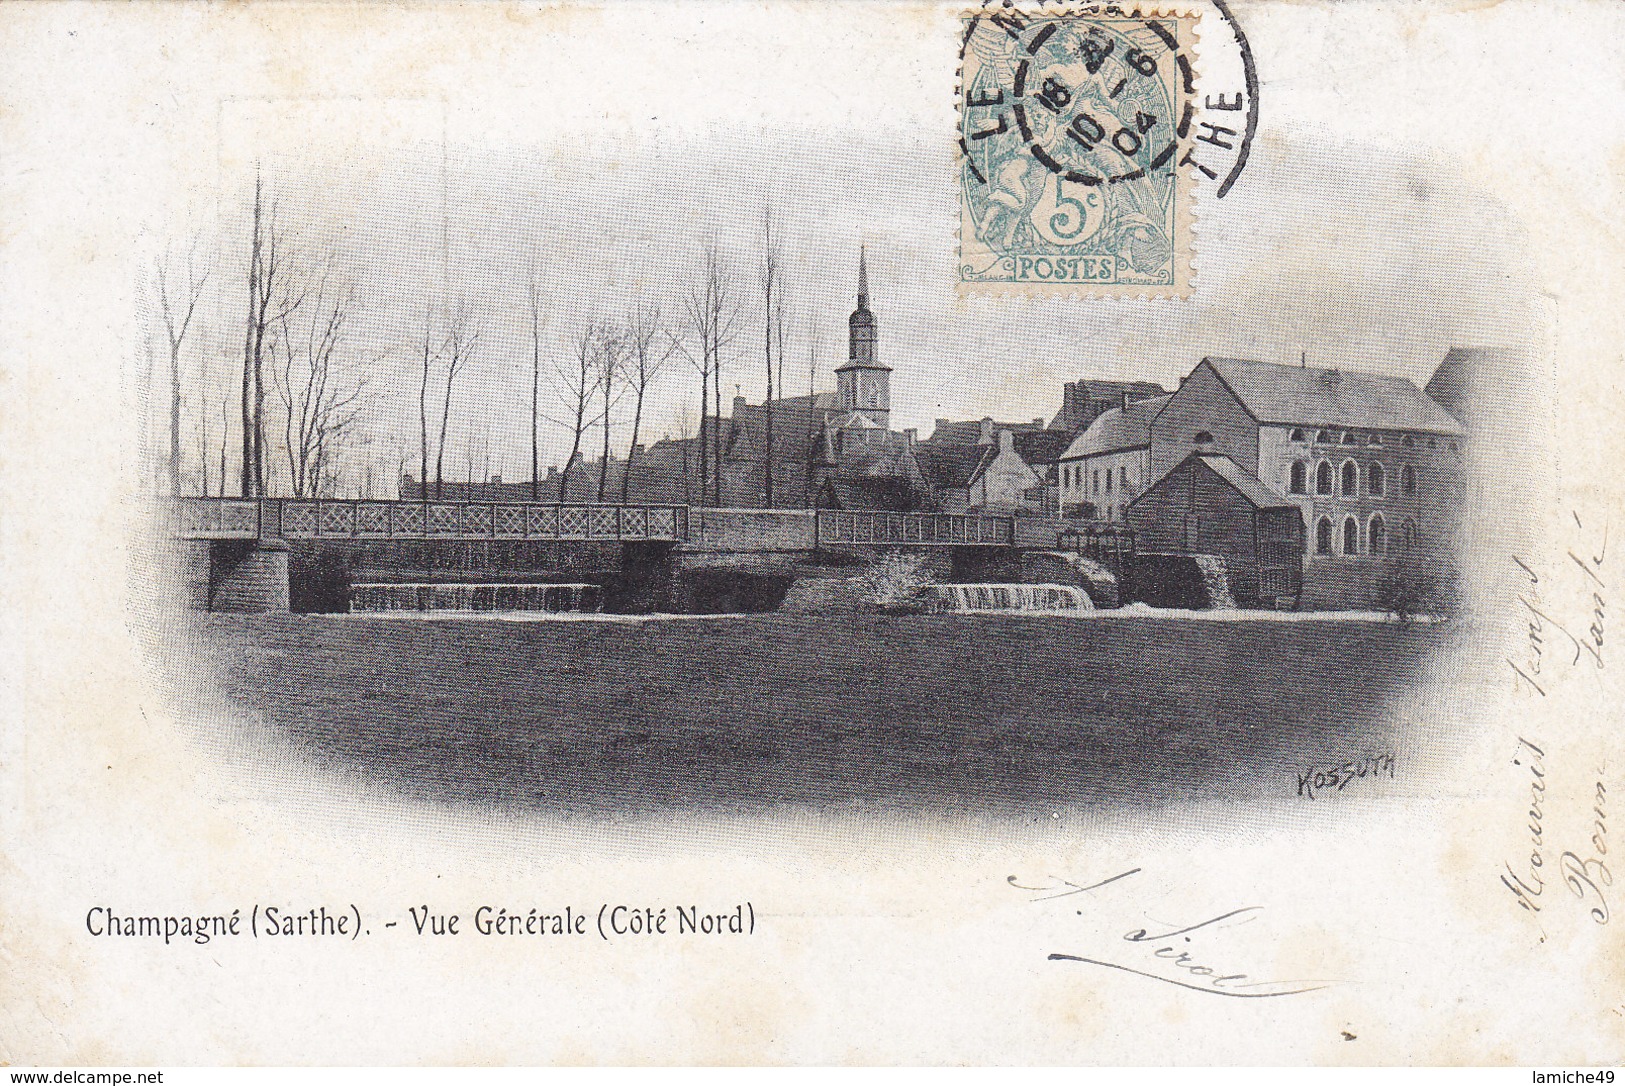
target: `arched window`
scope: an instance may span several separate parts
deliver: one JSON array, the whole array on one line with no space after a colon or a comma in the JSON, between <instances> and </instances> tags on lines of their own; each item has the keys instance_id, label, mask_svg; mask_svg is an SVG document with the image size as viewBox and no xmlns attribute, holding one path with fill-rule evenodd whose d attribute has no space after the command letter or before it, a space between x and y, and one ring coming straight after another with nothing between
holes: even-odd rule
<instances>
[{"instance_id":1,"label":"arched window","mask_svg":"<svg viewBox=\"0 0 1625 1086\"><path fill-rule=\"evenodd\" d=\"M1360 551L1359 542L1359 527L1358 522L1354 517L1350 516L1345 518L1343 529L1343 537L1342 554L1349 556L1358 555Z\"/></svg>"},{"instance_id":2,"label":"arched window","mask_svg":"<svg viewBox=\"0 0 1625 1086\"><path fill-rule=\"evenodd\" d=\"M1316 443L1336 443L1336 435L1330 429L1323 429L1318 432L1316 439Z\"/></svg>"},{"instance_id":3,"label":"arched window","mask_svg":"<svg viewBox=\"0 0 1625 1086\"><path fill-rule=\"evenodd\" d=\"M1316 530L1315 553L1319 555L1330 555L1332 551L1332 524L1329 518L1322 517L1317 523Z\"/></svg>"},{"instance_id":4,"label":"arched window","mask_svg":"<svg viewBox=\"0 0 1625 1086\"><path fill-rule=\"evenodd\" d=\"M1385 554L1387 546L1385 521L1381 514L1374 514L1370 519L1368 526L1367 543L1368 553L1375 555Z\"/></svg>"},{"instance_id":5,"label":"arched window","mask_svg":"<svg viewBox=\"0 0 1625 1086\"><path fill-rule=\"evenodd\" d=\"M1367 472L1367 490L1369 494L1376 496L1384 495L1386 482L1384 469L1381 463L1373 462L1368 465Z\"/></svg>"},{"instance_id":6,"label":"arched window","mask_svg":"<svg viewBox=\"0 0 1625 1086\"><path fill-rule=\"evenodd\" d=\"M1357 493L1358 485L1358 468L1353 460L1346 460L1341 467L1341 493L1345 496L1352 496Z\"/></svg>"},{"instance_id":7,"label":"arched window","mask_svg":"<svg viewBox=\"0 0 1625 1086\"><path fill-rule=\"evenodd\" d=\"M1098 468L1092 471L1092 493L1099 494L1100 490L1100 474Z\"/></svg>"},{"instance_id":8,"label":"arched window","mask_svg":"<svg viewBox=\"0 0 1625 1086\"><path fill-rule=\"evenodd\" d=\"M1400 544L1401 552L1405 553L1411 551L1417 543L1418 534L1415 522L1410 518L1406 518L1402 521Z\"/></svg>"},{"instance_id":9,"label":"arched window","mask_svg":"<svg viewBox=\"0 0 1625 1086\"><path fill-rule=\"evenodd\" d=\"M1304 442L1306 439L1305 431L1300 428L1295 428L1290 432L1289 439L1294 442Z\"/></svg>"},{"instance_id":10,"label":"arched window","mask_svg":"<svg viewBox=\"0 0 1625 1086\"><path fill-rule=\"evenodd\" d=\"M1342 444L1347 445L1359 445L1361 442L1359 435L1352 431L1345 433L1342 440Z\"/></svg>"},{"instance_id":11,"label":"arched window","mask_svg":"<svg viewBox=\"0 0 1625 1086\"><path fill-rule=\"evenodd\" d=\"M1322 495L1331 495L1333 491L1333 471L1329 462L1321 460L1316 471L1316 493Z\"/></svg>"},{"instance_id":12,"label":"arched window","mask_svg":"<svg viewBox=\"0 0 1625 1086\"><path fill-rule=\"evenodd\" d=\"M1427 441L1427 447L1430 449L1438 449L1438 442L1436 438L1430 437Z\"/></svg>"},{"instance_id":13,"label":"arched window","mask_svg":"<svg viewBox=\"0 0 1625 1086\"><path fill-rule=\"evenodd\" d=\"M1209 444L1213 443L1214 439L1210 431L1198 431L1194 436L1193 440L1197 445Z\"/></svg>"},{"instance_id":14,"label":"arched window","mask_svg":"<svg viewBox=\"0 0 1625 1086\"><path fill-rule=\"evenodd\" d=\"M1289 477L1289 492L1293 494L1308 494L1308 467L1306 461L1296 461L1291 465Z\"/></svg>"},{"instance_id":15,"label":"arched window","mask_svg":"<svg viewBox=\"0 0 1625 1086\"><path fill-rule=\"evenodd\" d=\"M1415 443L1413 436L1407 434L1402 437L1402 445L1407 448L1414 447Z\"/></svg>"},{"instance_id":16,"label":"arched window","mask_svg":"<svg viewBox=\"0 0 1625 1086\"><path fill-rule=\"evenodd\" d=\"M1402 467L1401 478L1401 490L1403 494L1408 496L1416 493L1417 487L1417 475L1413 465L1407 464Z\"/></svg>"},{"instance_id":17,"label":"arched window","mask_svg":"<svg viewBox=\"0 0 1625 1086\"><path fill-rule=\"evenodd\" d=\"M1105 471L1105 493L1111 494L1113 490L1113 474L1109 465Z\"/></svg>"},{"instance_id":18,"label":"arched window","mask_svg":"<svg viewBox=\"0 0 1625 1086\"><path fill-rule=\"evenodd\" d=\"M1119 490L1127 494L1129 488L1126 465L1120 465L1119 470Z\"/></svg>"},{"instance_id":19,"label":"arched window","mask_svg":"<svg viewBox=\"0 0 1625 1086\"><path fill-rule=\"evenodd\" d=\"M1381 447L1383 444L1382 434L1373 431L1368 438L1368 445L1375 447Z\"/></svg>"}]
</instances>

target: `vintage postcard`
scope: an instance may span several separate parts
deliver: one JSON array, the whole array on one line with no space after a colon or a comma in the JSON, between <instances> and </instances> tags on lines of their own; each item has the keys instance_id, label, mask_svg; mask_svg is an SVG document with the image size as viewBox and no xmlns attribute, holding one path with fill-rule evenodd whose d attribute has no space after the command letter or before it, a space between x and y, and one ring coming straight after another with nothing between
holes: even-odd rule
<instances>
[{"instance_id":1,"label":"vintage postcard","mask_svg":"<svg viewBox=\"0 0 1625 1086\"><path fill-rule=\"evenodd\" d=\"M1617 105L1625 11L1615 4L1057 3L313 3L0 5L0 624L0 1062L18 1068L340 1065L1474 1065L1604 1071L1625 1057L1625 885L1616 883L1625 774L1614 630L1621 543L1625 112Z\"/></svg>"}]
</instances>

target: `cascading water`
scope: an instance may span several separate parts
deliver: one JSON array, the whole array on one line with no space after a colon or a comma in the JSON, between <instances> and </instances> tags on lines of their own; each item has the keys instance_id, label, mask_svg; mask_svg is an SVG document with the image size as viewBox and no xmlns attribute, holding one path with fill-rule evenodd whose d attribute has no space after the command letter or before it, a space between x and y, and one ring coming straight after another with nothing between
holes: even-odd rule
<instances>
[{"instance_id":1,"label":"cascading water","mask_svg":"<svg viewBox=\"0 0 1625 1086\"><path fill-rule=\"evenodd\" d=\"M978 584L942 584L933 587L939 610L957 612L1061 612L1093 610L1095 606L1082 588L1055 584L1022 584L982 583Z\"/></svg>"},{"instance_id":2,"label":"cascading water","mask_svg":"<svg viewBox=\"0 0 1625 1086\"><path fill-rule=\"evenodd\" d=\"M353 585L350 597L351 613L453 611L488 612L598 612L602 606L602 586L582 583L549 584L427 584L366 583Z\"/></svg>"},{"instance_id":3,"label":"cascading water","mask_svg":"<svg viewBox=\"0 0 1625 1086\"><path fill-rule=\"evenodd\" d=\"M1237 606L1229 586L1227 567L1223 558L1211 555L1194 555L1193 558L1201 572L1206 589L1209 609L1220 610L1232 610Z\"/></svg>"}]
</instances>

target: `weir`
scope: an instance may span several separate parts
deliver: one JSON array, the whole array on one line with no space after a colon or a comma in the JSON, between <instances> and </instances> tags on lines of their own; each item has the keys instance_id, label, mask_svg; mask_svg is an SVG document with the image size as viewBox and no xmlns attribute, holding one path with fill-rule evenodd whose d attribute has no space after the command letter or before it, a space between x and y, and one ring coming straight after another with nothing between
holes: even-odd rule
<instances>
[{"instance_id":1,"label":"weir","mask_svg":"<svg viewBox=\"0 0 1625 1086\"><path fill-rule=\"evenodd\" d=\"M349 610L354 613L452 611L489 612L543 612L547 613L596 612L602 609L603 594L601 586L584 583L544 584L394 583L369 583L352 585Z\"/></svg>"},{"instance_id":2,"label":"weir","mask_svg":"<svg viewBox=\"0 0 1625 1086\"><path fill-rule=\"evenodd\" d=\"M1082 588L1056 584L1027 584L979 583L975 584L941 584L932 588L939 610L954 612L1070 612L1094 610L1094 604Z\"/></svg>"},{"instance_id":3,"label":"weir","mask_svg":"<svg viewBox=\"0 0 1625 1086\"><path fill-rule=\"evenodd\" d=\"M1207 605L1208 609L1225 610L1235 609L1237 605L1230 587L1227 567L1223 558L1215 555L1193 555L1194 560L1201 573L1207 594Z\"/></svg>"}]
</instances>

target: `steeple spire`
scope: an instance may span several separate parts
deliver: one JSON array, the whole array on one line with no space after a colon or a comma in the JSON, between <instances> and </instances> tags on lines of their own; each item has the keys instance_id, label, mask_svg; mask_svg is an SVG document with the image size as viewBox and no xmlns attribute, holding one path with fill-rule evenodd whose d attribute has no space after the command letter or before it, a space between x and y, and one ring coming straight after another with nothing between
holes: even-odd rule
<instances>
[{"instance_id":1,"label":"steeple spire","mask_svg":"<svg viewBox=\"0 0 1625 1086\"><path fill-rule=\"evenodd\" d=\"M860 246L860 264L859 268L857 304L859 310L868 309L868 290L866 268L866 246Z\"/></svg>"}]
</instances>

